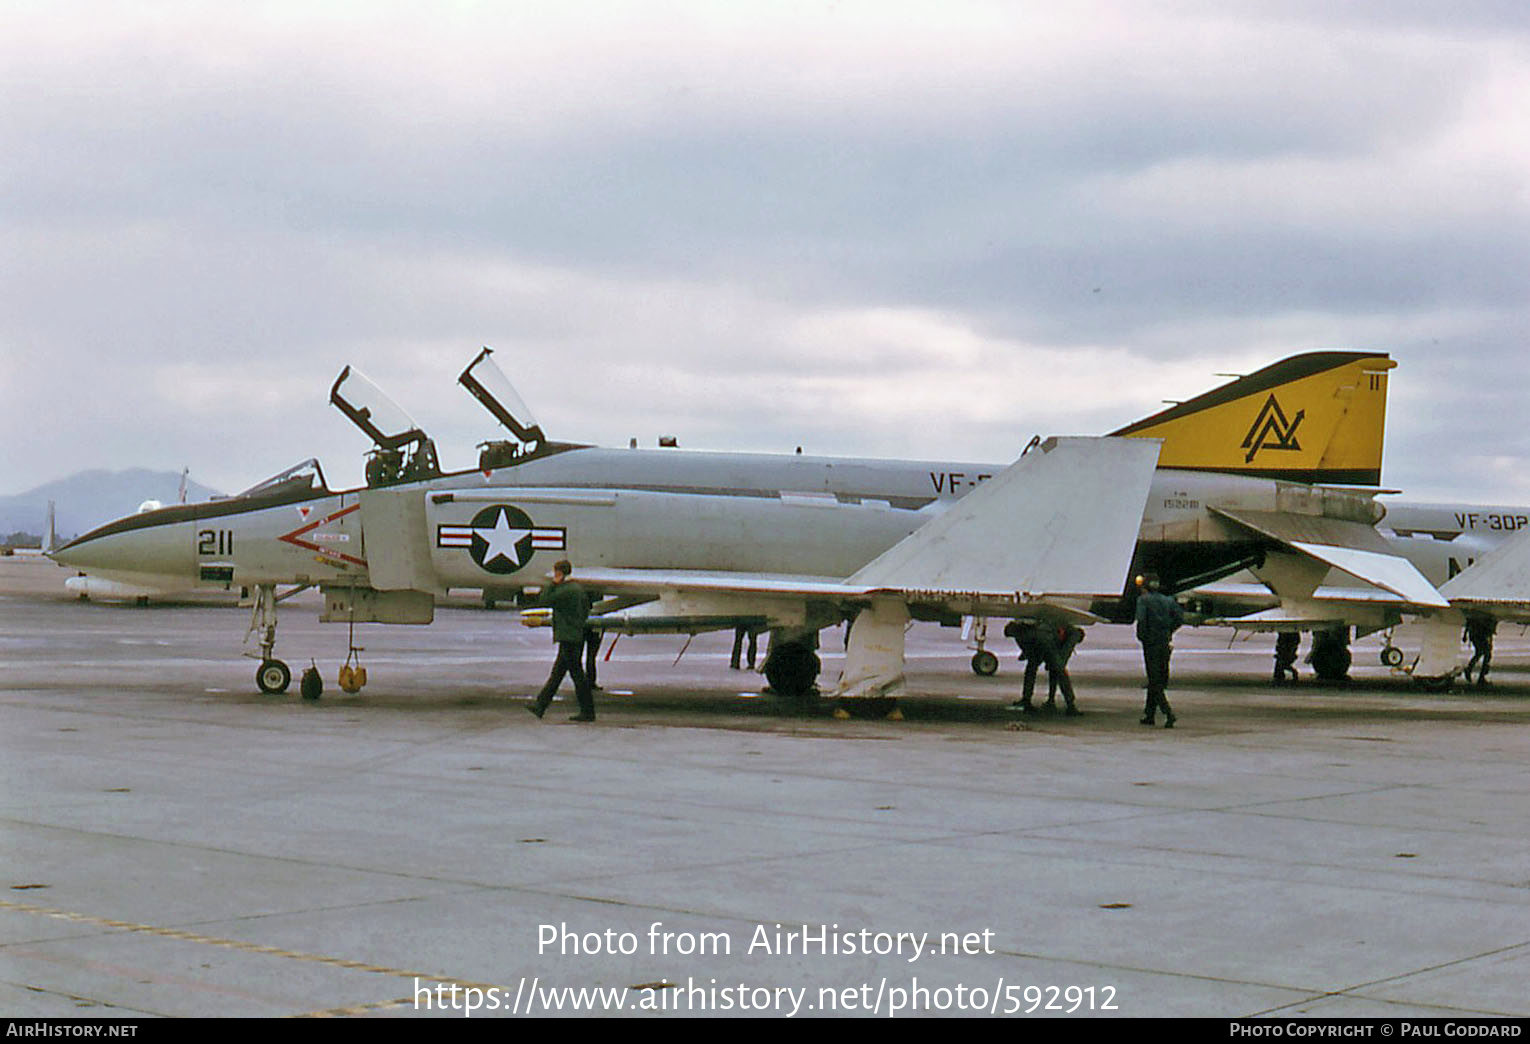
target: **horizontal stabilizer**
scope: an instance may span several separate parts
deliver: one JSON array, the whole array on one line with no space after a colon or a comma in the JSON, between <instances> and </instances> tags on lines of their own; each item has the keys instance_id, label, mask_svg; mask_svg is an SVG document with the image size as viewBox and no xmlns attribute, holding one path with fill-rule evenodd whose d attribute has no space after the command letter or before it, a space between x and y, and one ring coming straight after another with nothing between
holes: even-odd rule
<instances>
[{"instance_id":1,"label":"horizontal stabilizer","mask_svg":"<svg viewBox=\"0 0 1530 1044\"><path fill-rule=\"evenodd\" d=\"M1212 506L1211 511L1273 540L1293 546L1298 543L1346 547L1386 554L1391 553L1389 545L1373 526L1360 522L1281 511L1234 510Z\"/></svg>"},{"instance_id":2,"label":"horizontal stabilizer","mask_svg":"<svg viewBox=\"0 0 1530 1044\"><path fill-rule=\"evenodd\" d=\"M1235 511L1212 508L1215 513L1323 563L1396 595L1405 601L1421 607L1444 608L1449 604L1412 563L1394 553L1374 528L1359 522L1282 512L1243 510Z\"/></svg>"},{"instance_id":3,"label":"horizontal stabilizer","mask_svg":"<svg viewBox=\"0 0 1530 1044\"><path fill-rule=\"evenodd\" d=\"M848 578L847 585L933 596L1098 596L1119 594L1124 584L1158 454L1158 443L1148 440L1073 437L1049 439Z\"/></svg>"}]
</instances>

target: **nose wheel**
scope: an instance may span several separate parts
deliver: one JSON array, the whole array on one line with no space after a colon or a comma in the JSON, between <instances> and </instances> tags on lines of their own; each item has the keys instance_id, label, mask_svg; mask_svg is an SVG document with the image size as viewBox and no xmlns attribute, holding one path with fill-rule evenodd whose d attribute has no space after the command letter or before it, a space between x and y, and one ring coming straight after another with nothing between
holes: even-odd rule
<instances>
[{"instance_id":1,"label":"nose wheel","mask_svg":"<svg viewBox=\"0 0 1530 1044\"><path fill-rule=\"evenodd\" d=\"M289 666L282 661L268 658L260 663L256 672L256 682L261 692L267 694L283 694L290 686L291 674Z\"/></svg>"},{"instance_id":2,"label":"nose wheel","mask_svg":"<svg viewBox=\"0 0 1530 1044\"><path fill-rule=\"evenodd\" d=\"M985 650L979 650L971 657L971 668L974 674L983 677L990 677L997 673L999 665L998 657L992 652Z\"/></svg>"},{"instance_id":3,"label":"nose wheel","mask_svg":"<svg viewBox=\"0 0 1530 1044\"><path fill-rule=\"evenodd\" d=\"M273 656L276 634L278 597L274 585L258 585L255 589L250 627L246 635L246 643L253 637L258 637L259 654L248 653L244 654L259 661L255 679L261 693L271 695L284 693L291 683L291 671L287 664ZM300 587L285 597L305 588Z\"/></svg>"},{"instance_id":4,"label":"nose wheel","mask_svg":"<svg viewBox=\"0 0 1530 1044\"><path fill-rule=\"evenodd\" d=\"M964 618L962 635L963 640L973 643L968 647L976 649L970 661L970 665L974 674L980 677L993 677L999 669L999 660L997 656L986 649L987 628L988 622L986 617L970 616Z\"/></svg>"}]
</instances>

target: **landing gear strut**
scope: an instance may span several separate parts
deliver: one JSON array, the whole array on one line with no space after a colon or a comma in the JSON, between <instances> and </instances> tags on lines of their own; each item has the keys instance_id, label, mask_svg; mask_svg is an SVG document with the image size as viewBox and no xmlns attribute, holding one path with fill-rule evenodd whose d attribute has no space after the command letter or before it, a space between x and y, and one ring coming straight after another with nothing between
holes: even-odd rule
<instances>
[{"instance_id":1,"label":"landing gear strut","mask_svg":"<svg viewBox=\"0 0 1530 1044\"><path fill-rule=\"evenodd\" d=\"M284 662L274 657L274 651L277 623L276 594L274 585L258 585L255 590L251 622L245 638L247 643L251 635L258 634L260 651L258 658L260 662L256 672L256 683L261 692L267 694L283 694L290 684L291 671Z\"/></svg>"},{"instance_id":2,"label":"landing gear strut","mask_svg":"<svg viewBox=\"0 0 1530 1044\"><path fill-rule=\"evenodd\" d=\"M986 649L987 627L987 617L966 617L963 626L963 638L971 641L976 650L970 661L971 670L980 677L992 677L997 673L1000 664L997 656Z\"/></svg>"}]
</instances>

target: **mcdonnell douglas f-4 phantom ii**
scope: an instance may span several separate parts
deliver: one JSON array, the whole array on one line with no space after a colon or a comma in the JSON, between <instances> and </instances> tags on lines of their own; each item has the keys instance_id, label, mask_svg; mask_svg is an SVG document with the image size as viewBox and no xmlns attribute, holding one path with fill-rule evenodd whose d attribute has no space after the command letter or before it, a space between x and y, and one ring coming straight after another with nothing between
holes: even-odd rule
<instances>
[{"instance_id":1,"label":"mcdonnell douglas f-4 phantom ii","mask_svg":"<svg viewBox=\"0 0 1530 1044\"><path fill-rule=\"evenodd\" d=\"M137 514L100 527L59 550L58 561L108 579L168 587L172 578L194 576L203 584L252 589L252 632L260 636L259 688L270 693L286 689L291 671L274 654L278 587L321 587L325 620L428 624L437 595L452 587L509 591L541 583L541 573L552 559L572 557L586 586L605 593L596 620L638 630L699 630L744 619L779 635L776 676L786 694L806 693L819 670L810 639L829 624L855 620L838 692L846 697L892 696L902 687L903 635L910 616L971 613L1088 620L1087 604L1121 589L1157 458L1158 443L1118 439L1056 439L1040 445L957 503L925 510L860 498L766 495L718 487L716 468L706 485L633 481L617 466L626 454L551 442L512 413L503 380L484 354L462 375L463 383L507 422L518 441L486 446L479 470L442 473L431 440L362 376L346 369L331 390L331 400L375 441L364 489L329 491L316 461L307 461L234 498ZM791 459L817 472L833 464ZM656 606L661 613L632 618L637 609Z\"/></svg>"},{"instance_id":2,"label":"mcdonnell douglas f-4 phantom ii","mask_svg":"<svg viewBox=\"0 0 1530 1044\"><path fill-rule=\"evenodd\" d=\"M1244 631L1311 631L1325 639L1314 643L1311 665L1319 678L1342 679L1349 667L1348 634L1385 633L1380 662L1428 684L1449 683L1465 663L1462 647L1463 626L1471 616L1530 624L1530 520L1530 508L1466 504L1419 504L1391 501L1377 530L1390 552L1408 559L1449 605L1424 610L1393 593L1364 585L1333 570L1309 590L1311 575L1302 583L1271 583L1269 576L1237 578L1201 586L1188 594L1187 603L1210 622ZM1417 643L1411 659L1405 647Z\"/></svg>"},{"instance_id":3,"label":"mcdonnell douglas f-4 phantom ii","mask_svg":"<svg viewBox=\"0 0 1530 1044\"><path fill-rule=\"evenodd\" d=\"M316 460L306 461L233 498L130 516L86 534L57 553L58 561L108 579L164 585L171 579L252 591L252 632L261 638L257 682L263 691L284 691L291 674L273 652L279 588L322 588L325 621L429 623L437 594L460 587L504 598L538 585L552 560L569 557L586 587L602 593L592 624L617 633L690 632L746 626L773 634L766 678L784 696L811 692L820 667L814 648L821 628L853 619L841 696L890 696L902 686L902 632L909 617L957 623L963 615L1089 620L1130 618L1129 571L1155 571L1170 590L1186 590L1252 566L1279 591L1336 568L1424 613L1447 606L1432 586L1377 536L1375 492L1335 486L1378 483L1389 357L1373 353L1320 352L1290 358L1099 439L1054 439L1010 465L603 448L547 440L485 349L458 379L514 436L484 445L477 470L442 472L431 439L363 376L347 368L331 388L331 401L373 440L365 489L329 491Z\"/></svg>"}]
</instances>

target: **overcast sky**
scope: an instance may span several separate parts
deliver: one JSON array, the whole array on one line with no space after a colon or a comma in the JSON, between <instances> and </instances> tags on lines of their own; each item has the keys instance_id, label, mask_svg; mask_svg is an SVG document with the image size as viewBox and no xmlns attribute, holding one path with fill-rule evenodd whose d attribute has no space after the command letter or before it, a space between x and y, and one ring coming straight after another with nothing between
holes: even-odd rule
<instances>
[{"instance_id":1,"label":"overcast sky","mask_svg":"<svg viewBox=\"0 0 1530 1044\"><path fill-rule=\"evenodd\" d=\"M1372 348L1394 356L1384 481L1418 498L1530 503L1530 4L1506 2L858 3L76 3L0 1L0 493L13 493L88 467L190 469L200 481L232 492L307 456L320 456L333 484L357 484L367 440L326 403L330 384L347 363L373 378L438 439L445 466L471 467L477 442L500 433L454 377L487 344L553 438L617 445L673 433L689 447L1007 461L1036 433L1101 433L1293 352Z\"/></svg>"}]
</instances>

